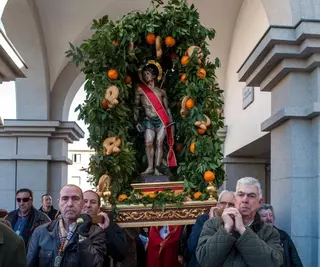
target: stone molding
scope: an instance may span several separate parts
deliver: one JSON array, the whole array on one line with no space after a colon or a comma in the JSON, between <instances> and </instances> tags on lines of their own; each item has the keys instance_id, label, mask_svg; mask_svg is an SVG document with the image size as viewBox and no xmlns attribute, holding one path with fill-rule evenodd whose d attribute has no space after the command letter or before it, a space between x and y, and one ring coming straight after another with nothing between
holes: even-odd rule
<instances>
[{"instance_id":1,"label":"stone molding","mask_svg":"<svg viewBox=\"0 0 320 267\"><path fill-rule=\"evenodd\" d=\"M217 134L220 139L222 142L223 144L227 135L227 126L224 126L224 127L218 130Z\"/></svg>"},{"instance_id":2,"label":"stone molding","mask_svg":"<svg viewBox=\"0 0 320 267\"><path fill-rule=\"evenodd\" d=\"M47 121L45 120L9 120L5 119L3 125L0 126L0 137L38 137L59 138L63 139L69 143L76 141L84 137L84 131L80 128L76 122Z\"/></svg>"},{"instance_id":3,"label":"stone molding","mask_svg":"<svg viewBox=\"0 0 320 267\"><path fill-rule=\"evenodd\" d=\"M260 87L262 91L269 91L282 79L290 72L310 72L320 65L320 20L301 20L298 24L292 27L284 26L270 26L270 27L238 71L240 81L245 82L249 86L256 86Z\"/></svg>"},{"instance_id":4,"label":"stone molding","mask_svg":"<svg viewBox=\"0 0 320 267\"><path fill-rule=\"evenodd\" d=\"M17 78L24 78L25 76L24 71L21 69L26 68L26 66L23 60L10 41L2 30L0 28L0 85L2 82L9 81L13 81Z\"/></svg>"},{"instance_id":5,"label":"stone molding","mask_svg":"<svg viewBox=\"0 0 320 267\"><path fill-rule=\"evenodd\" d=\"M62 139L68 143L71 143L80 139L84 137L84 133L82 129L78 126L76 122L47 121L43 120L4 120L4 124L0 126L0 138L17 138L22 137L39 138L58 139ZM0 156L0 160L13 160L36 161L44 161L59 162L63 162L69 165L73 163L68 157L64 156L56 156L41 154L40 155L34 154L11 154Z\"/></svg>"},{"instance_id":6,"label":"stone molding","mask_svg":"<svg viewBox=\"0 0 320 267\"><path fill-rule=\"evenodd\" d=\"M307 119L311 119L315 117L320 115L320 103L314 103L310 105L302 107L287 107L280 110L274 114L269 118L261 124L261 130L264 131L270 131L280 125L286 121L290 119L300 119L302 118Z\"/></svg>"},{"instance_id":7,"label":"stone molding","mask_svg":"<svg viewBox=\"0 0 320 267\"><path fill-rule=\"evenodd\" d=\"M226 164L269 164L270 162L270 160L269 159L261 158L241 157L226 157L223 159L223 163Z\"/></svg>"}]
</instances>

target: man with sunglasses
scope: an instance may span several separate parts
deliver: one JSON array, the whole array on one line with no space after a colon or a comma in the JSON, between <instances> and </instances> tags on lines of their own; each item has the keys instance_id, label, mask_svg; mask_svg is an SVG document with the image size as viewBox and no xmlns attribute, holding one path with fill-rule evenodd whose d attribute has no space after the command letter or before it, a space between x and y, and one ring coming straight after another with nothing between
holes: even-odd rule
<instances>
[{"instance_id":1,"label":"man with sunglasses","mask_svg":"<svg viewBox=\"0 0 320 267\"><path fill-rule=\"evenodd\" d=\"M9 213L6 218L11 224L13 229L16 234L22 237L28 250L28 246L29 240L35 228L50 221L49 217L35 208L33 206L33 193L30 189L24 188L16 191L16 200L19 208Z\"/></svg>"},{"instance_id":2,"label":"man with sunglasses","mask_svg":"<svg viewBox=\"0 0 320 267\"><path fill-rule=\"evenodd\" d=\"M218 216L218 210L222 210L226 208L233 207L234 207L234 192L226 190L223 190L219 195L217 206L211 208L208 214L204 214L198 217L195 224L192 228L192 231L188 240L187 244L187 248L184 252L184 261L186 261L188 267L200 267L195 255L199 237L203 227L204 223L209 219ZM187 259L189 258L190 260Z\"/></svg>"}]
</instances>

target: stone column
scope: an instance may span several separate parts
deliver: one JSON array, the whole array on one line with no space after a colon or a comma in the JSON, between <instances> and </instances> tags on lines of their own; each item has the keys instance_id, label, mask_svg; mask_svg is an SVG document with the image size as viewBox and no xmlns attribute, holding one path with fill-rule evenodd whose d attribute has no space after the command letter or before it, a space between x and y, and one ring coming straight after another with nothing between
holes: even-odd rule
<instances>
[{"instance_id":1,"label":"stone column","mask_svg":"<svg viewBox=\"0 0 320 267\"><path fill-rule=\"evenodd\" d=\"M268 163L268 160L263 158L245 157L226 157L224 160L226 175L225 189L232 191L236 191L236 184L239 179L245 177L253 177L257 178L260 182L262 187L263 193L263 197L264 199L268 198L267 187L266 167Z\"/></svg>"},{"instance_id":2,"label":"stone column","mask_svg":"<svg viewBox=\"0 0 320 267\"><path fill-rule=\"evenodd\" d=\"M0 184L2 185L0 189L0 202L5 209L11 210L16 208L15 195L16 190L25 187L30 188L34 193L34 203L35 207L40 206L40 199L41 195L47 192L53 194L53 198L57 199L58 191L62 185L67 184L63 177L67 177L67 166L71 163L67 156L67 144L77 140L83 137L84 133L75 122L20 120L4 120L4 125L0 126Z\"/></svg>"},{"instance_id":3,"label":"stone column","mask_svg":"<svg viewBox=\"0 0 320 267\"><path fill-rule=\"evenodd\" d=\"M272 100L271 117L262 123L262 130L271 132L271 202L275 208L277 226L290 233L305 266L319 266L320 244L319 232L320 228L319 222L320 210L319 200L320 162L320 41L320 21L301 20L295 27L281 27L271 26L238 72L240 81L244 81L250 86L259 86L264 91L270 91Z\"/></svg>"}]
</instances>

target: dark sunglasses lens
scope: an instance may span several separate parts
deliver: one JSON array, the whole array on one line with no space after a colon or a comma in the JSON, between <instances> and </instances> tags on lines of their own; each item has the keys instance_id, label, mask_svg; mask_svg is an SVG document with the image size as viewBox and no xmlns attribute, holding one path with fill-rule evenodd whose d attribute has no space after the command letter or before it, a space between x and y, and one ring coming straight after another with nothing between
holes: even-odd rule
<instances>
[{"instance_id":1,"label":"dark sunglasses lens","mask_svg":"<svg viewBox=\"0 0 320 267\"><path fill-rule=\"evenodd\" d=\"M21 202L22 199L22 202L27 202L31 199L29 198L17 198L17 202Z\"/></svg>"}]
</instances>

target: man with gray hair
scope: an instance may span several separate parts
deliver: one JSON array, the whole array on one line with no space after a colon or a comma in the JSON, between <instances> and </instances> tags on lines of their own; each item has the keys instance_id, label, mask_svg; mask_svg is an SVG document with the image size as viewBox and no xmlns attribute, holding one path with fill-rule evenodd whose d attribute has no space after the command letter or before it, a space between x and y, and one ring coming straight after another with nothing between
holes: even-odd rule
<instances>
[{"instance_id":1,"label":"man with gray hair","mask_svg":"<svg viewBox=\"0 0 320 267\"><path fill-rule=\"evenodd\" d=\"M202 267L229 266L235 266L239 267L246 266L255 266L259 267L282 266L283 262L283 250L280 244L280 240L279 233L272 227L266 224L262 221L256 211L261 205L263 200L261 186L257 179L250 177L245 177L238 180L236 187L235 202L235 207L230 207L225 209L220 217L215 217L209 220L205 223L199 239L196 255L199 262Z\"/></svg>"},{"instance_id":2,"label":"man with gray hair","mask_svg":"<svg viewBox=\"0 0 320 267\"><path fill-rule=\"evenodd\" d=\"M289 235L284 231L275 227L274 225L275 219L275 214L272 205L268 204L264 204L258 209L258 213L259 213L262 220L267 224L274 227L279 233L280 234L280 238L281 244L284 249L284 262L283 267L289 267L293 266L298 267L302 267L303 265L293 242Z\"/></svg>"},{"instance_id":3,"label":"man with gray hair","mask_svg":"<svg viewBox=\"0 0 320 267\"><path fill-rule=\"evenodd\" d=\"M187 248L184 254L187 255L184 260L188 267L196 267L200 266L196 258L196 251L198 240L204 224L208 219L221 215L222 212L225 208L234 207L234 199L235 195L234 192L229 191L225 190L220 193L218 198L218 202L216 206L211 208L208 214L201 215L197 218L196 222L192 228L192 231L188 240L187 244Z\"/></svg>"}]
</instances>

